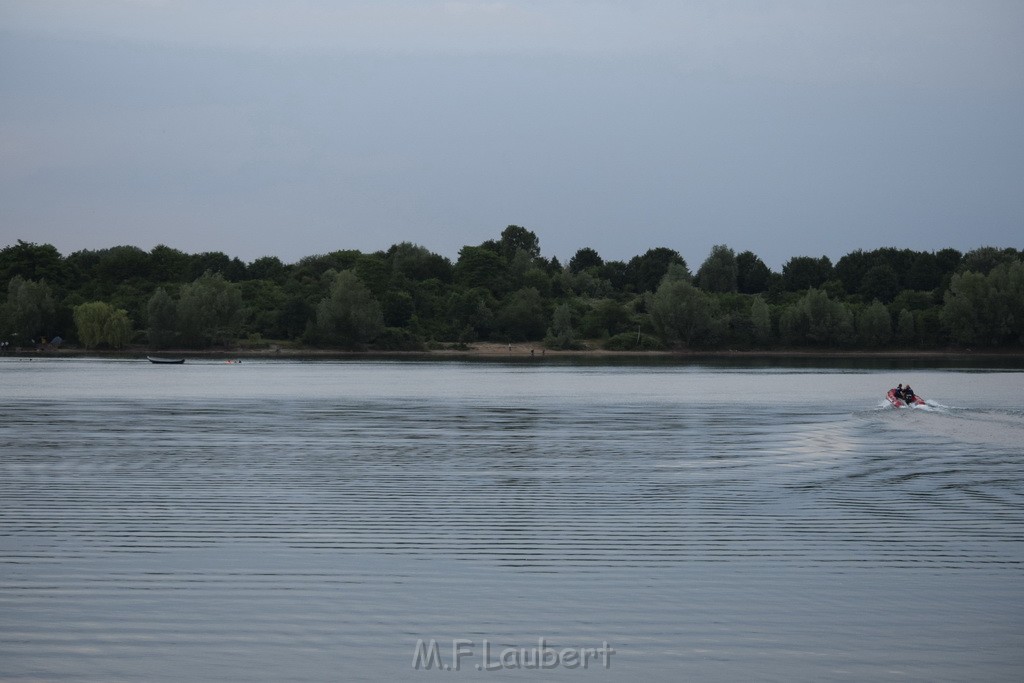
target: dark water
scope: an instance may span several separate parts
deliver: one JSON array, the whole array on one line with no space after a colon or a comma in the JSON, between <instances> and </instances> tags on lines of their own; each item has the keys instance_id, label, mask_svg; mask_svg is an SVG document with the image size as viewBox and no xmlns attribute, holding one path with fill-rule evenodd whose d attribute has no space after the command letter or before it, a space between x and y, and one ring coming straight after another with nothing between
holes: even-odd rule
<instances>
[{"instance_id":1,"label":"dark water","mask_svg":"<svg viewBox=\"0 0 1024 683\"><path fill-rule=\"evenodd\" d=\"M1024 673L1024 373L991 371L746 368L526 365L400 362L191 364L164 368L135 361L0 361L0 680L103 681L271 681L496 679L567 680L1020 680ZM477 670L506 647L536 648L541 637L553 650L613 647L607 666L595 659L585 668ZM446 664L456 639L472 643L457 673L412 668L418 642L434 639ZM884 389L909 380L931 405L915 410L884 408ZM495 654L482 660L485 639Z\"/></svg>"}]
</instances>

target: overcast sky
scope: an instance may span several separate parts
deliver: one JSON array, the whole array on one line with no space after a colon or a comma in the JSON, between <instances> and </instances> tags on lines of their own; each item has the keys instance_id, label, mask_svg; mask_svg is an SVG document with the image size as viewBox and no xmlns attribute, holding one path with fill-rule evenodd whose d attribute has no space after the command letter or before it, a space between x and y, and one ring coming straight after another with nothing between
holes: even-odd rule
<instances>
[{"instance_id":1,"label":"overcast sky","mask_svg":"<svg viewBox=\"0 0 1024 683\"><path fill-rule=\"evenodd\" d=\"M984 245L1024 247L1024 3L1017 0L722 0L294 1L244 0L1 0L0 5L0 247L21 240L53 244L64 253L128 244L148 249L161 243L190 252L219 250L247 261L270 254L290 263L306 255L353 248L371 252L407 240L454 258L461 246L497 237L508 223L536 231L544 254L566 260L580 247L591 246L607 259L625 259L659 245L677 249L695 269L716 243L756 252L775 270L794 255L839 257L857 248L969 249Z\"/></svg>"}]
</instances>

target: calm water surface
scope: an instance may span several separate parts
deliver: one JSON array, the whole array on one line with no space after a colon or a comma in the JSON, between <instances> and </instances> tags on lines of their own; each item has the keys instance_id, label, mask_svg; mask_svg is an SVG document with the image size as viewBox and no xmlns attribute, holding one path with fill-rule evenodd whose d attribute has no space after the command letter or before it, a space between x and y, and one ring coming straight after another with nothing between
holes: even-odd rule
<instances>
[{"instance_id":1,"label":"calm water surface","mask_svg":"<svg viewBox=\"0 0 1024 683\"><path fill-rule=\"evenodd\" d=\"M0 680L155 681L505 680L1022 680L1024 669L1024 372L938 370L886 371L404 362L196 362L170 368L132 361L3 359L0 373ZM536 647L540 637L553 649L611 646L610 667L479 670L484 639L495 650ZM455 638L473 642L457 673L412 668L417 642L434 639L446 664ZM909 380L931 405L914 410L885 407L884 389Z\"/></svg>"}]
</instances>

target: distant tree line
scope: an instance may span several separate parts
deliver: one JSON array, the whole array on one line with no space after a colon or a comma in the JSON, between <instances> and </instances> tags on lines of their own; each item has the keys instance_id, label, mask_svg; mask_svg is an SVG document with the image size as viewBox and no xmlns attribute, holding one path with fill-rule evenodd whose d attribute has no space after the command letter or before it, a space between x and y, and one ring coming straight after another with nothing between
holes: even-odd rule
<instances>
[{"instance_id":1,"label":"distant tree line","mask_svg":"<svg viewBox=\"0 0 1024 683\"><path fill-rule=\"evenodd\" d=\"M828 257L793 256L775 273L754 253L716 245L694 274L678 251L660 246L625 261L606 261L591 247L580 248L567 264L542 256L536 233L511 224L495 239L461 249L456 262L407 241L373 253L345 250L306 257L290 265L271 255L246 263L219 252L190 254L162 245L146 251L130 245L61 255L55 247L19 241L0 250L0 281L7 284L6 298L0 298L0 339L19 349L56 337L91 349L145 345L153 349L283 345L354 349L409 350L480 341L535 342L563 350L597 345L615 350L816 348L827 349L939 348L943 347L1018 348L1024 345L1024 259L1018 249L983 247L964 254L954 249L927 252L890 248L850 252L833 264Z\"/></svg>"}]
</instances>

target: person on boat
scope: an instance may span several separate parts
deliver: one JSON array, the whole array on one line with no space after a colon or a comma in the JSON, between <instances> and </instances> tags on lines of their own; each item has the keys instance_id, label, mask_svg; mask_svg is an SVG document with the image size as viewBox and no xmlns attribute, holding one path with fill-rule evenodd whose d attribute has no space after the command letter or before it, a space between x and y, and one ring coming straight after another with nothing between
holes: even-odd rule
<instances>
[{"instance_id":1,"label":"person on boat","mask_svg":"<svg viewBox=\"0 0 1024 683\"><path fill-rule=\"evenodd\" d=\"M903 390L903 395L902 397L908 404L914 400L915 394L910 385L908 384Z\"/></svg>"},{"instance_id":2,"label":"person on boat","mask_svg":"<svg viewBox=\"0 0 1024 683\"><path fill-rule=\"evenodd\" d=\"M895 387L894 394L895 398L899 399L903 399L903 386L900 382L896 388Z\"/></svg>"}]
</instances>

